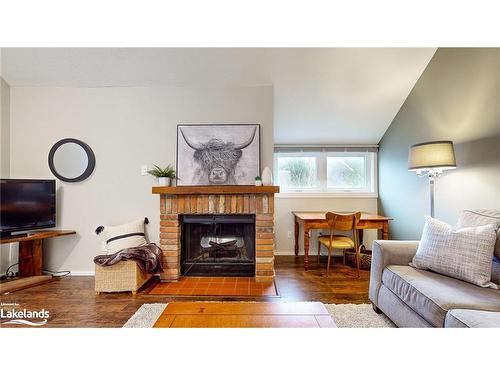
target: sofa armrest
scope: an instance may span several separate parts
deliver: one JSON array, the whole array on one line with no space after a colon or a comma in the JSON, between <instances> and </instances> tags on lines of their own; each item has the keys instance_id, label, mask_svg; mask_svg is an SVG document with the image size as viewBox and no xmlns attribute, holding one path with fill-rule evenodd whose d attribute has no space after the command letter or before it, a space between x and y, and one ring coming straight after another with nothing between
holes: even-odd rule
<instances>
[{"instance_id":1,"label":"sofa armrest","mask_svg":"<svg viewBox=\"0 0 500 375\"><path fill-rule=\"evenodd\" d=\"M369 298L375 306L377 306L378 300L378 294L382 281L382 274L385 267L389 265L408 265L412 260L418 248L419 241L405 241L383 240L375 240L373 243L372 257L369 292Z\"/></svg>"}]
</instances>

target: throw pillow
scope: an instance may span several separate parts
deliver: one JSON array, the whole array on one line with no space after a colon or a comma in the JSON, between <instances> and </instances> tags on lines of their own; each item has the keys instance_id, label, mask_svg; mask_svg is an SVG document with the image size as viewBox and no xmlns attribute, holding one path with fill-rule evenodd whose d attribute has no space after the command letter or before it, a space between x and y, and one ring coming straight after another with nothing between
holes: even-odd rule
<instances>
[{"instance_id":1,"label":"throw pillow","mask_svg":"<svg viewBox=\"0 0 500 375\"><path fill-rule=\"evenodd\" d=\"M436 219L427 216L420 243L411 265L420 269L427 269L448 276L463 280L482 287L487 287L498 289L497 285L491 282L492 260L496 236L495 227L491 224L475 227L456 229L449 225Z\"/></svg>"},{"instance_id":2,"label":"throw pillow","mask_svg":"<svg viewBox=\"0 0 500 375\"><path fill-rule=\"evenodd\" d=\"M116 252L127 248L146 245L149 243L146 240L144 226L147 219L139 219L125 224L114 226L99 227L97 231L102 232L106 240L107 250L110 252Z\"/></svg>"},{"instance_id":3,"label":"throw pillow","mask_svg":"<svg viewBox=\"0 0 500 375\"><path fill-rule=\"evenodd\" d=\"M499 286L500 282L500 211L496 210L478 209L473 210L465 210L461 212L457 224L457 228L471 227L489 224L493 224L496 228L497 232L497 237L492 266L491 281Z\"/></svg>"},{"instance_id":4,"label":"throw pillow","mask_svg":"<svg viewBox=\"0 0 500 375\"><path fill-rule=\"evenodd\" d=\"M493 224L496 228L497 232L497 239L494 254L496 257L500 259L500 211L496 210L477 209L475 210L464 210L460 215L457 224L457 228L471 227L489 224Z\"/></svg>"}]
</instances>

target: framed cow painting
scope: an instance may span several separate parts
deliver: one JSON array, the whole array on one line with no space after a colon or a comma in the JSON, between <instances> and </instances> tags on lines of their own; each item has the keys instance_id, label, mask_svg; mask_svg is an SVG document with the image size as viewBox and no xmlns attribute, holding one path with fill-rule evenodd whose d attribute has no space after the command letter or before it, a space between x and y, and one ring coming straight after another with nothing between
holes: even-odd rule
<instances>
[{"instance_id":1,"label":"framed cow painting","mask_svg":"<svg viewBox=\"0 0 500 375\"><path fill-rule=\"evenodd\" d=\"M226 124L222 125L216 124L208 124L204 125L177 125L177 164L178 186L209 185L254 185L255 177L260 175L260 124Z\"/></svg>"}]
</instances>

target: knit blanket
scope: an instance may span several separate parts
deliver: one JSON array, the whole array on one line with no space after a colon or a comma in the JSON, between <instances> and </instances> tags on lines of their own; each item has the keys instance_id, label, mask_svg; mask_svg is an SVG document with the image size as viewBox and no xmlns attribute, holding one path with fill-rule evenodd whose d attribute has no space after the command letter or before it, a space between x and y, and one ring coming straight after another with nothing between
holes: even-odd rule
<instances>
[{"instance_id":1,"label":"knit blanket","mask_svg":"<svg viewBox=\"0 0 500 375\"><path fill-rule=\"evenodd\" d=\"M163 270L161 262L162 256L161 250L155 243L150 243L150 244L121 250L113 254L103 255L99 255L94 258L94 263L101 266L111 266L123 260L131 260L136 262L143 271L149 274L161 273Z\"/></svg>"}]
</instances>

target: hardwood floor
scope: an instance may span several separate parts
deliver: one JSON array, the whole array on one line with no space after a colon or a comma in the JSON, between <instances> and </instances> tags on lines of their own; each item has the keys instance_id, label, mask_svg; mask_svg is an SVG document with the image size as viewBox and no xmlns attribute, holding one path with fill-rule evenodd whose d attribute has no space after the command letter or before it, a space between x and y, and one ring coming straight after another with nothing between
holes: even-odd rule
<instances>
[{"instance_id":1,"label":"hardwood floor","mask_svg":"<svg viewBox=\"0 0 500 375\"><path fill-rule=\"evenodd\" d=\"M242 299L223 297L205 297L201 298L191 297L169 297L147 294L157 281L153 280L147 283L137 295L133 296L129 293L112 293L95 296L93 277L81 277L71 276L42 285L0 296L1 302L5 304L18 303L16 309L39 310L43 308L49 311L50 315L49 321L45 327L121 327L142 304L159 302L204 300L227 301L242 300ZM358 280L355 269L344 265L337 259L331 270L329 278L325 277L326 264L318 266L312 260L310 269L306 272L303 267L303 258L291 256L276 256L275 264L277 285L282 298L270 298L268 302L314 301L326 303L368 303L369 271L362 271ZM250 297L243 300L255 300Z\"/></svg>"}]
</instances>

